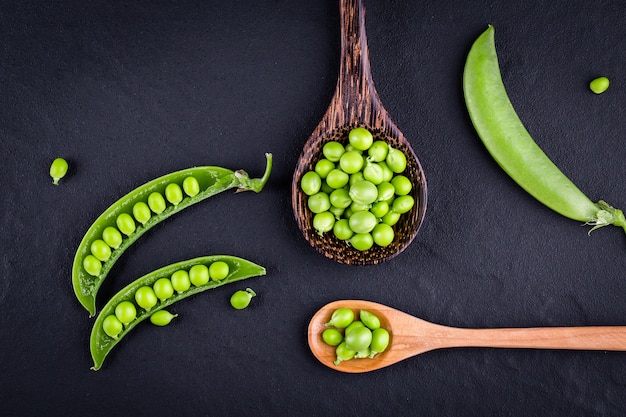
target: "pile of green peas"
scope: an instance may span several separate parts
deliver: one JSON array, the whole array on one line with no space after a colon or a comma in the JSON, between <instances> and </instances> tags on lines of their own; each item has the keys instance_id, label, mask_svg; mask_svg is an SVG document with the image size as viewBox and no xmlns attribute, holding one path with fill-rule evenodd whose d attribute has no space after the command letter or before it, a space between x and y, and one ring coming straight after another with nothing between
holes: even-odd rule
<instances>
[{"instance_id":1,"label":"pile of green peas","mask_svg":"<svg viewBox=\"0 0 626 417\"><path fill-rule=\"evenodd\" d=\"M316 163L314 170L306 172L300 180L300 188L308 196L307 206L314 215L312 222L314 228L320 235L332 231L335 237L346 242L359 251L365 251L376 245L384 247L392 243L395 237L394 225L399 221L401 215L411 210L415 203L414 198L410 195L413 186L408 177L403 174L407 166L407 159L403 152L380 140L375 141L372 134L366 128L358 127L350 130L348 134L348 143L345 147L340 141L330 141L323 146L321 159Z\"/></svg>"},{"instance_id":2,"label":"pile of green peas","mask_svg":"<svg viewBox=\"0 0 626 417\"><path fill-rule=\"evenodd\" d=\"M322 338L324 342L330 346L336 347L336 359L333 364L337 365L344 361L352 359L373 358L378 354L386 350L389 344L390 338L389 331L381 327L380 319L375 314L365 310L360 310L357 321L354 311L349 308L344 307L340 307L333 312L330 321L325 325L329 327L322 332Z\"/></svg>"},{"instance_id":3,"label":"pile of green peas","mask_svg":"<svg viewBox=\"0 0 626 417\"><path fill-rule=\"evenodd\" d=\"M223 261L215 261L208 266L201 264L192 266L189 270L183 269L177 270L168 277L162 277L155 281L152 286L145 285L137 289L133 297L135 302L128 300L119 301L114 310L114 312L103 319L102 328L107 335L116 339L123 329L136 319L138 307L148 312L159 304L171 298L175 293L182 294L193 286L197 287L207 284L209 280L220 281L226 278L230 271L229 265ZM164 310L158 310L150 315L150 319L153 324L160 326L164 326L170 323L173 318L177 316Z\"/></svg>"},{"instance_id":4,"label":"pile of green peas","mask_svg":"<svg viewBox=\"0 0 626 417\"><path fill-rule=\"evenodd\" d=\"M137 223L144 225L152 218L153 213L159 215L165 211L168 202L175 206L181 203L186 196L194 198L200 191L199 181L193 176L188 176L183 180L182 184L170 183L164 188L164 195L157 191L153 192L148 196L147 201L139 201L132 206L132 216L128 213L120 213L115 220L115 226L108 226L103 230L101 238L93 241L90 246L90 254L83 259L83 267L90 276L98 276L102 269L102 263L107 261L111 256L112 251L120 247L124 238L132 235L137 229Z\"/></svg>"}]
</instances>

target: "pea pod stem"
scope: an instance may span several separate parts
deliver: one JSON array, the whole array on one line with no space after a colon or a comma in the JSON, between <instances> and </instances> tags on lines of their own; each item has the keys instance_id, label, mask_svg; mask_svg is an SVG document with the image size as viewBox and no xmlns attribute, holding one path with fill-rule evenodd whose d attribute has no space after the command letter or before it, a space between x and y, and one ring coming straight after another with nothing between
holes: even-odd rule
<instances>
[{"instance_id":1,"label":"pea pod stem","mask_svg":"<svg viewBox=\"0 0 626 417\"><path fill-rule=\"evenodd\" d=\"M90 338L90 350L94 364L92 370L100 369L106 357L115 346L134 328L140 323L148 318L154 313L192 295L235 282L257 276L262 276L266 274L265 268L250 261L238 257L226 255L211 255L192 259L168 265L145 275L130 283L111 298L102 309L94 323ZM162 278L168 278L175 272L181 270L187 270L196 265L203 265L208 266L215 261L221 261L227 263L229 267L229 273L225 278L218 281L212 280L203 285L193 286L181 293L175 293L170 298L163 300L153 307L147 310L137 307L137 317L125 327L118 336L114 338L106 334L103 328L104 319L108 316L115 313L115 308L120 302L127 301L134 302L134 295L141 286L151 286L158 280Z\"/></svg>"},{"instance_id":2,"label":"pea pod stem","mask_svg":"<svg viewBox=\"0 0 626 417\"><path fill-rule=\"evenodd\" d=\"M190 206L229 189L234 188L239 192L248 191L260 192L268 181L272 167L272 154L266 153L266 169L262 178L252 180L244 170L233 171L222 167L207 166L190 168L162 176L138 187L124 196L114 203L100 215L89 228L82 240L75 255L72 271L72 283L75 294L78 300L93 317L96 311L96 296L98 291L114 264L127 248L146 232L159 223L173 215ZM84 258L90 254L90 246L93 241L101 238L103 230L107 227L116 225L116 218L123 213L132 213L132 207L139 201L146 201L149 195L154 192L159 192L163 194L166 186L171 183L180 183L189 176L193 176L200 182L201 190L196 196L184 198L179 204L169 206L159 214L155 214L144 224L138 224L135 231L128 236L124 238L120 246L112 250L110 257L102 263L102 267L97 276L93 276L86 272L83 265Z\"/></svg>"},{"instance_id":3,"label":"pea pod stem","mask_svg":"<svg viewBox=\"0 0 626 417\"><path fill-rule=\"evenodd\" d=\"M480 138L491 155L504 171L519 185L536 199L561 215L594 227L589 232L601 227L611 224L622 227L626 233L626 222L622 211L611 206L603 201L593 202L567 178L534 141L519 118L511 103L502 80L495 46L494 27L490 25L476 40L471 48L466 61L463 77L463 88L466 105L473 124Z\"/></svg>"}]
</instances>

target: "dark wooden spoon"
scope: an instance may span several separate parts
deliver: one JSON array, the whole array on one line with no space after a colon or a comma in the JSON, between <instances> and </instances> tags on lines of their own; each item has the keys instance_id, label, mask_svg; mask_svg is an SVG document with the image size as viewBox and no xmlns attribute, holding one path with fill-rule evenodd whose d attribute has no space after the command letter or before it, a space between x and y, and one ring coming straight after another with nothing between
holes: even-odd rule
<instances>
[{"instance_id":1,"label":"dark wooden spoon","mask_svg":"<svg viewBox=\"0 0 626 417\"><path fill-rule=\"evenodd\" d=\"M394 257L401 252L413 241L424 218L427 200L427 192L426 181L422 167L409 142L393 122L381 103L373 83L369 59L365 27L365 10L362 0L340 0L341 30L341 58L339 76L334 96L323 118L306 143L297 163L292 182L292 204L296 220L300 229L309 243L323 255L340 263L354 265L376 264ZM358 251L334 237L332 233L326 233L321 237L312 226L313 214L307 209L307 196L300 190L299 181L304 174L313 169L320 157L323 145L332 140L348 143L348 133L353 127L366 127L373 135L375 140L384 140L390 145L402 151L407 156L407 168L405 174L413 184L412 194L415 200L415 205L411 211L403 215L400 220L394 227L396 238L393 243L386 247L379 247L375 245L367 251Z\"/></svg>"},{"instance_id":2,"label":"dark wooden spoon","mask_svg":"<svg viewBox=\"0 0 626 417\"><path fill-rule=\"evenodd\" d=\"M315 313L309 324L308 331L308 344L315 357L323 364L337 371L351 373L362 373L386 367L406 359L432 350L444 348L473 347L590 350L626 351L626 326L597 326L475 329L450 327L429 322L390 307L378 303L361 300L338 300L324 306ZM334 366L335 348L326 344L322 339L321 335L334 310L340 307L350 308L357 314L362 309L377 315L381 322L381 326L390 332L390 346L383 352L370 359L351 359Z\"/></svg>"}]
</instances>

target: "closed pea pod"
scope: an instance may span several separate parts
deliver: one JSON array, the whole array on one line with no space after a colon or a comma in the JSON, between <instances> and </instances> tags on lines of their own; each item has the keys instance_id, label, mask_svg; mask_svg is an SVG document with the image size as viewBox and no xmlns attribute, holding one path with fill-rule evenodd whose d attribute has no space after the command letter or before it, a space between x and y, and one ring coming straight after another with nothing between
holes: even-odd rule
<instances>
[{"instance_id":1,"label":"closed pea pod","mask_svg":"<svg viewBox=\"0 0 626 417\"><path fill-rule=\"evenodd\" d=\"M265 172L262 178L252 179L243 171L233 171L225 168L208 166L191 168L165 175L138 187L118 200L100 215L88 229L77 250L72 270L72 282L75 294L80 303L93 315L96 310L95 299L100 286L115 263L128 247L147 231L169 217L192 205L224 191L234 188L240 191L260 192L268 180L272 166L272 154L266 154L267 160ZM176 205L168 206L163 196L168 184L182 184L187 177L194 177L199 184L200 192L194 196L184 198ZM145 202L154 214L142 227L136 227L135 222L129 214L133 212L133 207L140 202ZM90 249L93 241L101 239L114 249L107 261L103 263L93 256ZM93 259L101 263L99 268ZM86 260L89 255L93 258Z\"/></svg>"},{"instance_id":2,"label":"closed pea pod","mask_svg":"<svg viewBox=\"0 0 626 417\"><path fill-rule=\"evenodd\" d=\"M192 295L217 287L256 276L265 275L266 271L263 267L242 258L224 255L216 255L192 259L166 266L143 276L134 281L114 295L102 309L96 320L92 329L90 341L90 350L94 363L93 370L100 369L108 353L137 325L157 312L175 303ZM114 336L109 335L104 327L105 319L112 314L115 318L115 308L123 302L132 302L140 288L147 287L151 288L158 280L170 277L175 272L181 270L190 271L194 266L201 265L207 267L215 262L223 262L227 264L230 272L227 277L219 281L209 281L205 284L200 286L193 286L183 293L177 293L166 299L149 310L138 310L135 317Z\"/></svg>"},{"instance_id":3,"label":"closed pea pod","mask_svg":"<svg viewBox=\"0 0 626 417\"><path fill-rule=\"evenodd\" d=\"M490 25L476 40L471 48L466 61L463 77L463 87L466 105L473 124L486 149L505 172L526 191L542 203L563 216L594 226L591 230L610 224L622 227L626 232L626 222L622 211L614 208L602 201L595 203L579 190L548 157L532 138L520 120L509 99L502 80L495 47L494 28Z\"/></svg>"}]
</instances>

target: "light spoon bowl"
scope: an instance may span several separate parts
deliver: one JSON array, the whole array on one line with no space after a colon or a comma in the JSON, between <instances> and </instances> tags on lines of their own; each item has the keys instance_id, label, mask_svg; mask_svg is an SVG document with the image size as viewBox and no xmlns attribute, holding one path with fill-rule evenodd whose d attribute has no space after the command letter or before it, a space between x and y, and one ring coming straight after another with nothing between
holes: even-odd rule
<instances>
[{"instance_id":1,"label":"light spoon bowl","mask_svg":"<svg viewBox=\"0 0 626 417\"><path fill-rule=\"evenodd\" d=\"M382 304L361 300L339 300L325 305L313 315L308 327L308 344L314 356L323 364L337 371L351 373L361 373L383 368L412 357L436 349L470 347L582 350L626 351L626 326L543 327L529 328L509 328L475 329L450 327L429 322ZM326 344L322 339L322 333L333 312L340 307L351 308L357 316L360 310L366 310L377 315L381 322L381 326L390 332L390 343L387 349L373 358L346 360L335 366L335 348Z\"/></svg>"}]
</instances>

